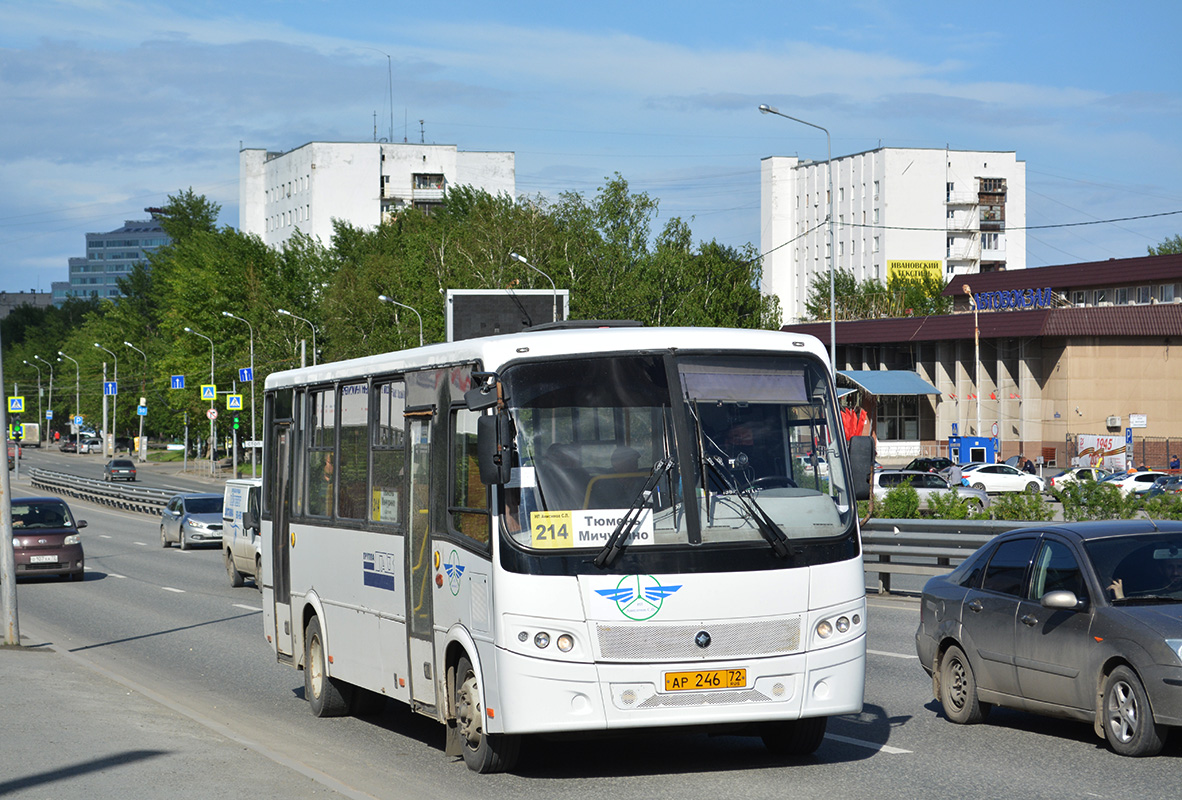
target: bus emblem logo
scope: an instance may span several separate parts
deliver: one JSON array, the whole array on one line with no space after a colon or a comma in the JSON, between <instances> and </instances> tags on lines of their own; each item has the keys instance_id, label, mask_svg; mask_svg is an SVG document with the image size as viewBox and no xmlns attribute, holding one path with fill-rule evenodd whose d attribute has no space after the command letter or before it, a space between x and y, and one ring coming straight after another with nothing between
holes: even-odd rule
<instances>
[{"instance_id":1,"label":"bus emblem logo","mask_svg":"<svg viewBox=\"0 0 1182 800\"><path fill-rule=\"evenodd\" d=\"M636 621L651 619L660 611L664 599L680 589L683 585L662 586L656 578L652 576L631 575L622 577L616 588L596 590L596 593L614 602L621 613L629 619Z\"/></svg>"},{"instance_id":2,"label":"bus emblem logo","mask_svg":"<svg viewBox=\"0 0 1182 800\"><path fill-rule=\"evenodd\" d=\"M452 563L444 563L443 566L448 578L449 589L454 596L458 596L460 588L460 580L465 569L464 565L458 564L458 552L454 549L449 555Z\"/></svg>"},{"instance_id":3,"label":"bus emblem logo","mask_svg":"<svg viewBox=\"0 0 1182 800\"><path fill-rule=\"evenodd\" d=\"M363 581L364 585L391 591L395 591L395 573L398 563L397 558L394 554L380 551L363 553Z\"/></svg>"}]
</instances>

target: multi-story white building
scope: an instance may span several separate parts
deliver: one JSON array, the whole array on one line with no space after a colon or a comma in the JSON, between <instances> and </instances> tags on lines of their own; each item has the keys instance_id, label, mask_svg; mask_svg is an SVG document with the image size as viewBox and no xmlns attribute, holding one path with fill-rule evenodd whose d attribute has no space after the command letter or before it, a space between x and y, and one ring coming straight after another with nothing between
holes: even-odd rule
<instances>
[{"instance_id":1,"label":"multi-story white building","mask_svg":"<svg viewBox=\"0 0 1182 800\"><path fill-rule=\"evenodd\" d=\"M956 275L1025 268L1025 162L1016 159L1016 153L909 148L882 148L832 159L834 268L851 271L857 280L876 279L886 284L891 269L924 269L947 280ZM826 220L830 202L826 163L779 156L761 160L761 250L764 254L762 292L779 296L785 325L804 320L808 288L815 275L829 270Z\"/></svg>"},{"instance_id":2,"label":"multi-story white building","mask_svg":"<svg viewBox=\"0 0 1182 800\"><path fill-rule=\"evenodd\" d=\"M256 234L269 246L280 246L299 230L327 245L332 240L334 218L360 228L375 228L383 219L408 207L428 207L442 202L447 189L466 184L494 195L505 193L515 196L515 155L511 152L464 152L451 145L372 142L356 143L312 142L282 154L258 149L240 150L240 231Z\"/></svg>"}]
</instances>

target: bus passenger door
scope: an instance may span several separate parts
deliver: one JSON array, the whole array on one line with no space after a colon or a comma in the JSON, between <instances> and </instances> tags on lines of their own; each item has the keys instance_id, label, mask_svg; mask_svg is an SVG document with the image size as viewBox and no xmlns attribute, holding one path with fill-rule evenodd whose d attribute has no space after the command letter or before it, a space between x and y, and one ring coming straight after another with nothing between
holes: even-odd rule
<instances>
[{"instance_id":1,"label":"bus passenger door","mask_svg":"<svg viewBox=\"0 0 1182 800\"><path fill-rule=\"evenodd\" d=\"M410 480L407 529L407 562L409 570L407 615L412 706L416 708L437 706L433 635L432 562L429 506L430 476L430 414L407 417L410 444L409 475Z\"/></svg>"},{"instance_id":2,"label":"bus passenger door","mask_svg":"<svg viewBox=\"0 0 1182 800\"><path fill-rule=\"evenodd\" d=\"M272 572L270 576L274 601L275 638L278 654L289 656L293 653L293 634L291 617L290 578L290 518L292 503L292 481L290 457L291 428L286 425L277 425L274 430L275 456L273 464L277 474L274 484L276 494L272 508L271 564Z\"/></svg>"}]
</instances>

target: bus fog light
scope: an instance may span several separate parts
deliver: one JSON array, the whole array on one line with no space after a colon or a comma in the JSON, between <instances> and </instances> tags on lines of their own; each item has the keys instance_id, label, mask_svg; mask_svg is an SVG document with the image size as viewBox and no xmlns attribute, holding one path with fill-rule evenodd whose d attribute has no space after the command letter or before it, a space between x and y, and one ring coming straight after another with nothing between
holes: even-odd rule
<instances>
[{"instance_id":1,"label":"bus fog light","mask_svg":"<svg viewBox=\"0 0 1182 800\"><path fill-rule=\"evenodd\" d=\"M843 616L838 618L836 624L837 630L841 633L847 632L850 628L850 621L847 617Z\"/></svg>"},{"instance_id":2,"label":"bus fog light","mask_svg":"<svg viewBox=\"0 0 1182 800\"><path fill-rule=\"evenodd\" d=\"M568 652L572 650L574 645L573 637L568 634L562 634L557 639L556 643L559 650L563 652Z\"/></svg>"},{"instance_id":3,"label":"bus fog light","mask_svg":"<svg viewBox=\"0 0 1182 800\"><path fill-rule=\"evenodd\" d=\"M538 632L534 638L534 644L540 649L546 648L550 643L550 635L545 632Z\"/></svg>"},{"instance_id":4,"label":"bus fog light","mask_svg":"<svg viewBox=\"0 0 1182 800\"><path fill-rule=\"evenodd\" d=\"M635 691L629 689L622 692L620 696L620 700L622 704L629 706L633 705L637 700L637 696Z\"/></svg>"},{"instance_id":5,"label":"bus fog light","mask_svg":"<svg viewBox=\"0 0 1182 800\"><path fill-rule=\"evenodd\" d=\"M518 640L523 643L527 641L529 636L527 631L521 631L518 635Z\"/></svg>"},{"instance_id":6,"label":"bus fog light","mask_svg":"<svg viewBox=\"0 0 1182 800\"><path fill-rule=\"evenodd\" d=\"M854 614L852 619L853 623L855 626L860 625L861 620L859 614Z\"/></svg>"},{"instance_id":7,"label":"bus fog light","mask_svg":"<svg viewBox=\"0 0 1182 800\"><path fill-rule=\"evenodd\" d=\"M827 620L823 620L817 625L816 630L817 635L821 638L824 639L828 638L833 632L833 625Z\"/></svg>"}]
</instances>

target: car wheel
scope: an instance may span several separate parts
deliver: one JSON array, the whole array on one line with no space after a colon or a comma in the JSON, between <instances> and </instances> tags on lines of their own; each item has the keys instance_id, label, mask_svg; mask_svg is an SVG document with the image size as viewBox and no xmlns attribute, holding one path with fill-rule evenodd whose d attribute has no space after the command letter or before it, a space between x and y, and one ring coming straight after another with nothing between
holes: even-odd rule
<instances>
[{"instance_id":1,"label":"car wheel","mask_svg":"<svg viewBox=\"0 0 1182 800\"><path fill-rule=\"evenodd\" d=\"M761 737L767 750L775 756L799 756L812 754L821 745L827 725L827 717L819 717L767 724L762 730Z\"/></svg>"},{"instance_id":2,"label":"car wheel","mask_svg":"<svg viewBox=\"0 0 1182 800\"><path fill-rule=\"evenodd\" d=\"M1038 483L1031 481L1025 486L1025 491L1030 494L1037 494L1041 492L1041 489Z\"/></svg>"},{"instance_id":3,"label":"car wheel","mask_svg":"<svg viewBox=\"0 0 1182 800\"><path fill-rule=\"evenodd\" d=\"M231 587L235 589L244 585L244 576L236 568L234 564L234 560L230 550L226 549L224 553L225 557L225 564Z\"/></svg>"},{"instance_id":4,"label":"car wheel","mask_svg":"<svg viewBox=\"0 0 1182 800\"><path fill-rule=\"evenodd\" d=\"M1155 755L1162 750L1166 728L1155 723L1145 690L1136 674L1127 666L1120 666L1113 670L1104 683L1103 700L1103 717L1105 736L1116 753L1126 756L1139 757Z\"/></svg>"},{"instance_id":5,"label":"car wheel","mask_svg":"<svg viewBox=\"0 0 1182 800\"><path fill-rule=\"evenodd\" d=\"M976 489L980 491L985 491L985 484L978 482L973 484L972 483L972 488Z\"/></svg>"},{"instance_id":6,"label":"car wheel","mask_svg":"<svg viewBox=\"0 0 1182 800\"><path fill-rule=\"evenodd\" d=\"M181 551L186 551L190 549L190 543L187 538L183 525L182 525L179 531L179 543Z\"/></svg>"},{"instance_id":7,"label":"car wheel","mask_svg":"<svg viewBox=\"0 0 1182 800\"><path fill-rule=\"evenodd\" d=\"M939 698L948 719L959 724L975 724L981 722L988 712L990 706L979 702L974 674L964 652L957 646L953 645L945 652L940 664L940 675Z\"/></svg>"},{"instance_id":8,"label":"car wheel","mask_svg":"<svg viewBox=\"0 0 1182 800\"><path fill-rule=\"evenodd\" d=\"M171 548L171 542L167 537L165 529L163 524L160 529L162 547L167 548Z\"/></svg>"},{"instance_id":9,"label":"car wheel","mask_svg":"<svg viewBox=\"0 0 1182 800\"><path fill-rule=\"evenodd\" d=\"M520 736L487 733L484 729L484 716L479 684L469 659L465 656L459 659L455 670L454 705L456 712L455 723L464 761L468 768L479 773L502 772L513 768L518 758L520 747Z\"/></svg>"},{"instance_id":10,"label":"car wheel","mask_svg":"<svg viewBox=\"0 0 1182 800\"><path fill-rule=\"evenodd\" d=\"M309 701L313 714L318 717L328 717L341 716L348 712L353 688L349 684L338 681L328 676L327 669L328 658L318 617L313 616L310 620L305 631L305 657L304 664L305 686L305 698Z\"/></svg>"}]
</instances>

